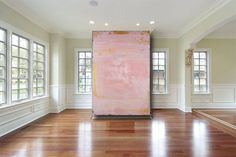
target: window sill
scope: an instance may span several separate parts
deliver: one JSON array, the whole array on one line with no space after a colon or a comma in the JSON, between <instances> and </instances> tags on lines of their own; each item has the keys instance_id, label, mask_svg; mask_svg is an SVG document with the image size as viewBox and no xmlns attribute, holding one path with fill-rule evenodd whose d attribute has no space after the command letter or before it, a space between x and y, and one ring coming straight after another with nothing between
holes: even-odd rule
<instances>
[{"instance_id":1,"label":"window sill","mask_svg":"<svg viewBox=\"0 0 236 157\"><path fill-rule=\"evenodd\" d=\"M192 95L211 95L211 93L207 92L209 93L199 93L201 92L198 93L194 92L196 93L192 93Z\"/></svg>"},{"instance_id":2,"label":"window sill","mask_svg":"<svg viewBox=\"0 0 236 157\"><path fill-rule=\"evenodd\" d=\"M165 93L152 93L152 95L168 95L170 93L167 92Z\"/></svg>"},{"instance_id":3,"label":"window sill","mask_svg":"<svg viewBox=\"0 0 236 157\"><path fill-rule=\"evenodd\" d=\"M20 101L14 102L10 104L6 104L0 105L0 109L2 109L10 107L17 106L22 104L31 102L36 101L42 99L49 98L49 96L43 96L41 97L36 97L32 99L27 99Z\"/></svg>"}]
</instances>

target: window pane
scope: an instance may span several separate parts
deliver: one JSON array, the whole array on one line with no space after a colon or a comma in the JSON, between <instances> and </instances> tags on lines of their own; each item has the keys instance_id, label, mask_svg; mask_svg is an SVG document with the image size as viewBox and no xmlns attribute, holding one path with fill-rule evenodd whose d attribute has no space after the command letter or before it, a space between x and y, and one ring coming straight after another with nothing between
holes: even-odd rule
<instances>
[{"instance_id":1,"label":"window pane","mask_svg":"<svg viewBox=\"0 0 236 157\"><path fill-rule=\"evenodd\" d=\"M28 90L24 89L19 90L20 93L19 94L20 99L24 99L28 98Z\"/></svg>"},{"instance_id":2,"label":"window pane","mask_svg":"<svg viewBox=\"0 0 236 157\"><path fill-rule=\"evenodd\" d=\"M6 52L6 47L4 43L0 42L0 53L5 54Z\"/></svg>"},{"instance_id":3,"label":"window pane","mask_svg":"<svg viewBox=\"0 0 236 157\"><path fill-rule=\"evenodd\" d=\"M86 59L86 65L89 66L91 65L91 60L90 59Z\"/></svg>"},{"instance_id":4,"label":"window pane","mask_svg":"<svg viewBox=\"0 0 236 157\"><path fill-rule=\"evenodd\" d=\"M44 68L45 60L45 47L42 45L35 42L33 43L34 45L33 62L33 92L33 96L41 96L45 94L45 89L44 91L45 85L45 66Z\"/></svg>"},{"instance_id":5,"label":"window pane","mask_svg":"<svg viewBox=\"0 0 236 157\"><path fill-rule=\"evenodd\" d=\"M79 58L85 58L85 53L81 53L83 52L79 53Z\"/></svg>"},{"instance_id":6,"label":"window pane","mask_svg":"<svg viewBox=\"0 0 236 157\"><path fill-rule=\"evenodd\" d=\"M44 71L37 71L37 78L44 78Z\"/></svg>"},{"instance_id":7,"label":"window pane","mask_svg":"<svg viewBox=\"0 0 236 157\"><path fill-rule=\"evenodd\" d=\"M28 51L24 49L20 48L20 57L24 58L28 58Z\"/></svg>"},{"instance_id":8,"label":"window pane","mask_svg":"<svg viewBox=\"0 0 236 157\"><path fill-rule=\"evenodd\" d=\"M42 46L38 44L38 53L44 54L44 50L45 51L43 46Z\"/></svg>"},{"instance_id":9,"label":"window pane","mask_svg":"<svg viewBox=\"0 0 236 157\"><path fill-rule=\"evenodd\" d=\"M91 79L87 79L86 81L86 85L91 85Z\"/></svg>"},{"instance_id":10,"label":"window pane","mask_svg":"<svg viewBox=\"0 0 236 157\"><path fill-rule=\"evenodd\" d=\"M0 80L0 91L5 91L5 81L4 80Z\"/></svg>"},{"instance_id":11,"label":"window pane","mask_svg":"<svg viewBox=\"0 0 236 157\"><path fill-rule=\"evenodd\" d=\"M5 96L4 92L0 92L0 104L6 103L5 102Z\"/></svg>"},{"instance_id":12,"label":"window pane","mask_svg":"<svg viewBox=\"0 0 236 157\"><path fill-rule=\"evenodd\" d=\"M38 95L43 95L44 93L44 88L39 88L37 89Z\"/></svg>"},{"instance_id":13,"label":"window pane","mask_svg":"<svg viewBox=\"0 0 236 157\"><path fill-rule=\"evenodd\" d=\"M83 66L84 64L85 66L85 60L83 59L79 59L79 65Z\"/></svg>"},{"instance_id":14,"label":"window pane","mask_svg":"<svg viewBox=\"0 0 236 157\"><path fill-rule=\"evenodd\" d=\"M33 60L37 60L37 53L33 53Z\"/></svg>"},{"instance_id":15,"label":"window pane","mask_svg":"<svg viewBox=\"0 0 236 157\"><path fill-rule=\"evenodd\" d=\"M12 37L12 45L14 45L18 46L18 36L17 36L13 34Z\"/></svg>"},{"instance_id":16,"label":"window pane","mask_svg":"<svg viewBox=\"0 0 236 157\"><path fill-rule=\"evenodd\" d=\"M201 92L207 92L208 88L207 90L208 83L207 80L208 80L207 61L207 52L205 51L195 51L193 57L194 55L194 69L193 73L194 81L193 79L194 87L194 91Z\"/></svg>"},{"instance_id":17,"label":"window pane","mask_svg":"<svg viewBox=\"0 0 236 157\"><path fill-rule=\"evenodd\" d=\"M164 59L165 57L165 53L159 53L159 58Z\"/></svg>"},{"instance_id":18,"label":"window pane","mask_svg":"<svg viewBox=\"0 0 236 157\"><path fill-rule=\"evenodd\" d=\"M19 59L20 63L20 66L18 67L22 68L26 68L27 70L28 66L28 60L24 59Z\"/></svg>"},{"instance_id":19,"label":"window pane","mask_svg":"<svg viewBox=\"0 0 236 157\"><path fill-rule=\"evenodd\" d=\"M12 94L11 92L12 96L12 101L14 101L18 100L18 90L12 90Z\"/></svg>"},{"instance_id":20,"label":"window pane","mask_svg":"<svg viewBox=\"0 0 236 157\"><path fill-rule=\"evenodd\" d=\"M12 68L12 78L17 78L18 76L18 69L16 68Z\"/></svg>"},{"instance_id":21,"label":"window pane","mask_svg":"<svg viewBox=\"0 0 236 157\"><path fill-rule=\"evenodd\" d=\"M158 70L158 66L153 66L153 70Z\"/></svg>"},{"instance_id":22,"label":"window pane","mask_svg":"<svg viewBox=\"0 0 236 157\"><path fill-rule=\"evenodd\" d=\"M158 65L158 59L153 59L153 65Z\"/></svg>"},{"instance_id":23,"label":"window pane","mask_svg":"<svg viewBox=\"0 0 236 157\"><path fill-rule=\"evenodd\" d=\"M81 93L87 93L91 92L91 81L92 75L91 71L92 63L92 53L89 51L79 51L78 54L78 86L78 91Z\"/></svg>"},{"instance_id":24,"label":"window pane","mask_svg":"<svg viewBox=\"0 0 236 157\"><path fill-rule=\"evenodd\" d=\"M166 68L165 70L166 64L166 52L164 51L155 51L152 56L154 57L152 58L153 64L153 72L152 70L153 78L153 93L157 94L160 93L165 93L166 91Z\"/></svg>"},{"instance_id":25,"label":"window pane","mask_svg":"<svg viewBox=\"0 0 236 157\"><path fill-rule=\"evenodd\" d=\"M38 52L37 59L37 60L43 62L44 60L44 55L43 54L39 54Z\"/></svg>"},{"instance_id":26,"label":"window pane","mask_svg":"<svg viewBox=\"0 0 236 157\"><path fill-rule=\"evenodd\" d=\"M199 59L194 59L194 65L199 65Z\"/></svg>"},{"instance_id":27,"label":"window pane","mask_svg":"<svg viewBox=\"0 0 236 157\"><path fill-rule=\"evenodd\" d=\"M18 58L13 57L12 60L12 67L18 67Z\"/></svg>"},{"instance_id":28,"label":"window pane","mask_svg":"<svg viewBox=\"0 0 236 157\"><path fill-rule=\"evenodd\" d=\"M5 79L5 68L4 67L0 67L0 78Z\"/></svg>"},{"instance_id":29,"label":"window pane","mask_svg":"<svg viewBox=\"0 0 236 157\"><path fill-rule=\"evenodd\" d=\"M204 59L200 59L200 65L206 65L206 60Z\"/></svg>"},{"instance_id":30,"label":"window pane","mask_svg":"<svg viewBox=\"0 0 236 157\"><path fill-rule=\"evenodd\" d=\"M28 70L26 69L20 69L19 72L19 77L22 78L28 78Z\"/></svg>"},{"instance_id":31,"label":"window pane","mask_svg":"<svg viewBox=\"0 0 236 157\"><path fill-rule=\"evenodd\" d=\"M0 29L0 41L1 41L5 42L6 40L6 31L2 29Z\"/></svg>"},{"instance_id":32,"label":"window pane","mask_svg":"<svg viewBox=\"0 0 236 157\"><path fill-rule=\"evenodd\" d=\"M18 80L16 79L12 79L12 89L18 89Z\"/></svg>"},{"instance_id":33,"label":"window pane","mask_svg":"<svg viewBox=\"0 0 236 157\"><path fill-rule=\"evenodd\" d=\"M18 47L14 46L12 46L12 56L14 56L18 57Z\"/></svg>"},{"instance_id":34,"label":"window pane","mask_svg":"<svg viewBox=\"0 0 236 157\"><path fill-rule=\"evenodd\" d=\"M37 79L33 79L33 87L37 87Z\"/></svg>"},{"instance_id":35,"label":"window pane","mask_svg":"<svg viewBox=\"0 0 236 157\"><path fill-rule=\"evenodd\" d=\"M40 62L36 63L38 64L37 69L40 70L44 70L44 64Z\"/></svg>"},{"instance_id":36,"label":"window pane","mask_svg":"<svg viewBox=\"0 0 236 157\"><path fill-rule=\"evenodd\" d=\"M197 52L194 53L194 58L199 58L199 53Z\"/></svg>"},{"instance_id":37,"label":"window pane","mask_svg":"<svg viewBox=\"0 0 236 157\"><path fill-rule=\"evenodd\" d=\"M44 80L42 79L38 79L38 82L37 87L44 87Z\"/></svg>"},{"instance_id":38,"label":"window pane","mask_svg":"<svg viewBox=\"0 0 236 157\"><path fill-rule=\"evenodd\" d=\"M20 38L20 47L28 49L28 40L24 39L25 38Z\"/></svg>"},{"instance_id":39,"label":"window pane","mask_svg":"<svg viewBox=\"0 0 236 157\"><path fill-rule=\"evenodd\" d=\"M25 79L20 79L20 89L23 89L28 88L28 81Z\"/></svg>"},{"instance_id":40,"label":"window pane","mask_svg":"<svg viewBox=\"0 0 236 157\"><path fill-rule=\"evenodd\" d=\"M91 53L86 52L88 53L86 53L86 58L91 58Z\"/></svg>"},{"instance_id":41,"label":"window pane","mask_svg":"<svg viewBox=\"0 0 236 157\"><path fill-rule=\"evenodd\" d=\"M158 53L155 53L154 51L153 55L153 59L159 58L158 57Z\"/></svg>"},{"instance_id":42,"label":"window pane","mask_svg":"<svg viewBox=\"0 0 236 157\"><path fill-rule=\"evenodd\" d=\"M202 52L204 53L200 53L200 58L206 58L206 53Z\"/></svg>"},{"instance_id":43,"label":"window pane","mask_svg":"<svg viewBox=\"0 0 236 157\"><path fill-rule=\"evenodd\" d=\"M37 44L35 43L33 43L33 51L36 52L37 50Z\"/></svg>"},{"instance_id":44,"label":"window pane","mask_svg":"<svg viewBox=\"0 0 236 157\"><path fill-rule=\"evenodd\" d=\"M0 66L5 66L6 64L5 60L5 56L0 54Z\"/></svg>"},{"instance_id":45,"label":"window pane","mask_svg":"<svg viewBox=\"0 0 236 157\"><path fill-rule=\"evenodd\" d=\"M33 96L37 96L37 88L33 88Z\"/></svg>"}]
</instances>

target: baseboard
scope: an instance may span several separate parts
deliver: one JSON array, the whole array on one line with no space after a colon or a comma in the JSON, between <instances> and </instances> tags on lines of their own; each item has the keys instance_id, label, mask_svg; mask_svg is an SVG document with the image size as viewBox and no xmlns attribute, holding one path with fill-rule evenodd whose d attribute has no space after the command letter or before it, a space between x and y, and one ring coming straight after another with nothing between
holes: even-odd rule
<instances>
[{"instance_id":1,"label":"baseboard","mask_svg":"<svg viewBox=\"0 0 236 157\"><path fill-rule=\"evenodd\" d=\"M195 115L202 118L209 120L210 122L211 123L216 126L216 127L222 131L223 131L230 134L231 135L235 137L236 137L236 126L233 125L229 123L215 117L205 113L200 110L193 110L194 115Z\"/></svg>"},{"instance_id":2,"label":"baseboard","mask_svg":"<svg viewBox=\"0 0 236 157\"><path fill-rule=\"evenodd\" d=\"M36 117L29 121L11 130L10 130L2 135L1 137L0 135L0 141L9 136L16 133L17 132L22 129L26 127L31 125L32 123L36 123L35 122L40 120L45 117L50 113L48 112L43 115L39 115L41 116Z\"/></svg>"}]
</instances>

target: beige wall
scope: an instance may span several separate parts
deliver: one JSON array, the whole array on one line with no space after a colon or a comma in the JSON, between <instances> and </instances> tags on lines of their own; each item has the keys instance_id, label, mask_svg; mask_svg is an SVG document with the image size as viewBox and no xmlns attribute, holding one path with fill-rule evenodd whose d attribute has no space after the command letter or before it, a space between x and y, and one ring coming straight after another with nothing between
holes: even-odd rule
<instances>
[{"instance_id":1,"label":"beige wall","mask_svg":"<svg viewBox=\"0 0 236 157\"><path fill-rule=\"evenodd\" d=\"M74 84L74 79L75 69L74 71L75 63L75 48L92 48L92 40L90 39L67 39L65 40L66 46L66 83L69 84Z\"/></svg>"},{"instance_id":2,"label":"beige wall","mask_svg":"<svg viewBox=\"0 0 236 157\"><path fill-rule=\"evenodd\" d=\"M60 34L50 34L50 85L59 85L66 84L66 77L65 73L66 61L65 40Z\"/></svg>"},{"instance_id":3,"label":"beige wall","mask_svg":"<svg viewBox=\"0 0 236 157\"><path fill-rule=\"evenodd\" d=\"M212 84L236 84L236 39L204 39L197 43L197 48L210 48L211 50L211 72Z\"/></svg>"},{"instance_id":4,"label":"beige wall","mask_svg":"<svg viewBox=\"0 0 236 157\"><path fill-rule=\"evenodd\" d=\"M46 42L49 42L49 33L37 25L33 23L29 20L12 9L10 8L6 5L1 2L0 3L0 20L1 20L23 31L30 34L35 37Z\"/></svg>"},{"instance_id":5,"label":"beige wall","mask_svg":"<svg viewBox=\"0 0 236 157\"><path fill-rule=\"evenodd\" d=\"M66 39L66 83L69 84L74 84L74 62L75 54L74 49L77 48L92 48L92 40L90 39ZM176 66L177 46L177 39L158 38L152 39L152 44L151 42L152 48L169 48L169 57L168 55L169 61L169 78L170 84L176 84L178 83L176 78L177 78Z\"/></svg>"}]
</instances>

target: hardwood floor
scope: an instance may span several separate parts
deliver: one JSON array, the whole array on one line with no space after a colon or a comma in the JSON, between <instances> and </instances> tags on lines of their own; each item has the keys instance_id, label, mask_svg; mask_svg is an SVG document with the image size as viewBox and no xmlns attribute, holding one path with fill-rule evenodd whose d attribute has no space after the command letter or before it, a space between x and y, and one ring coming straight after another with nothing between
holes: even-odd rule
<instances>
[{"instance_id":1,"label":"hardwood floor","mask_svg":"<svg viewBox=\"0 0 236 157\"><path fill-rule=\"evenodd\" d=\"M236 110L234 109L205 109L203 110L204 109L200 110L202 112L212 116L219 119L224 121L235 126L236 126Z\"/></svg>"},{"instance_id":2,"label":"hardwood floor","mask_svg":"<svg viewBox=\"0 0 236 157\"><path fill-rule=\"evenodd\" d=\"M46 156L55 157L147 157L202 157L236 157L236 138L219 130L213 126L209 124L203 119L196 117L190 113L184 113L178 110L154 110L152 120L91 120L91 110L66 110L59 114L51 114L12 135L8 136L0 141L0 157L6 157L10 156L19 157L42 157Z\"/></svg>"}]
</instances>

